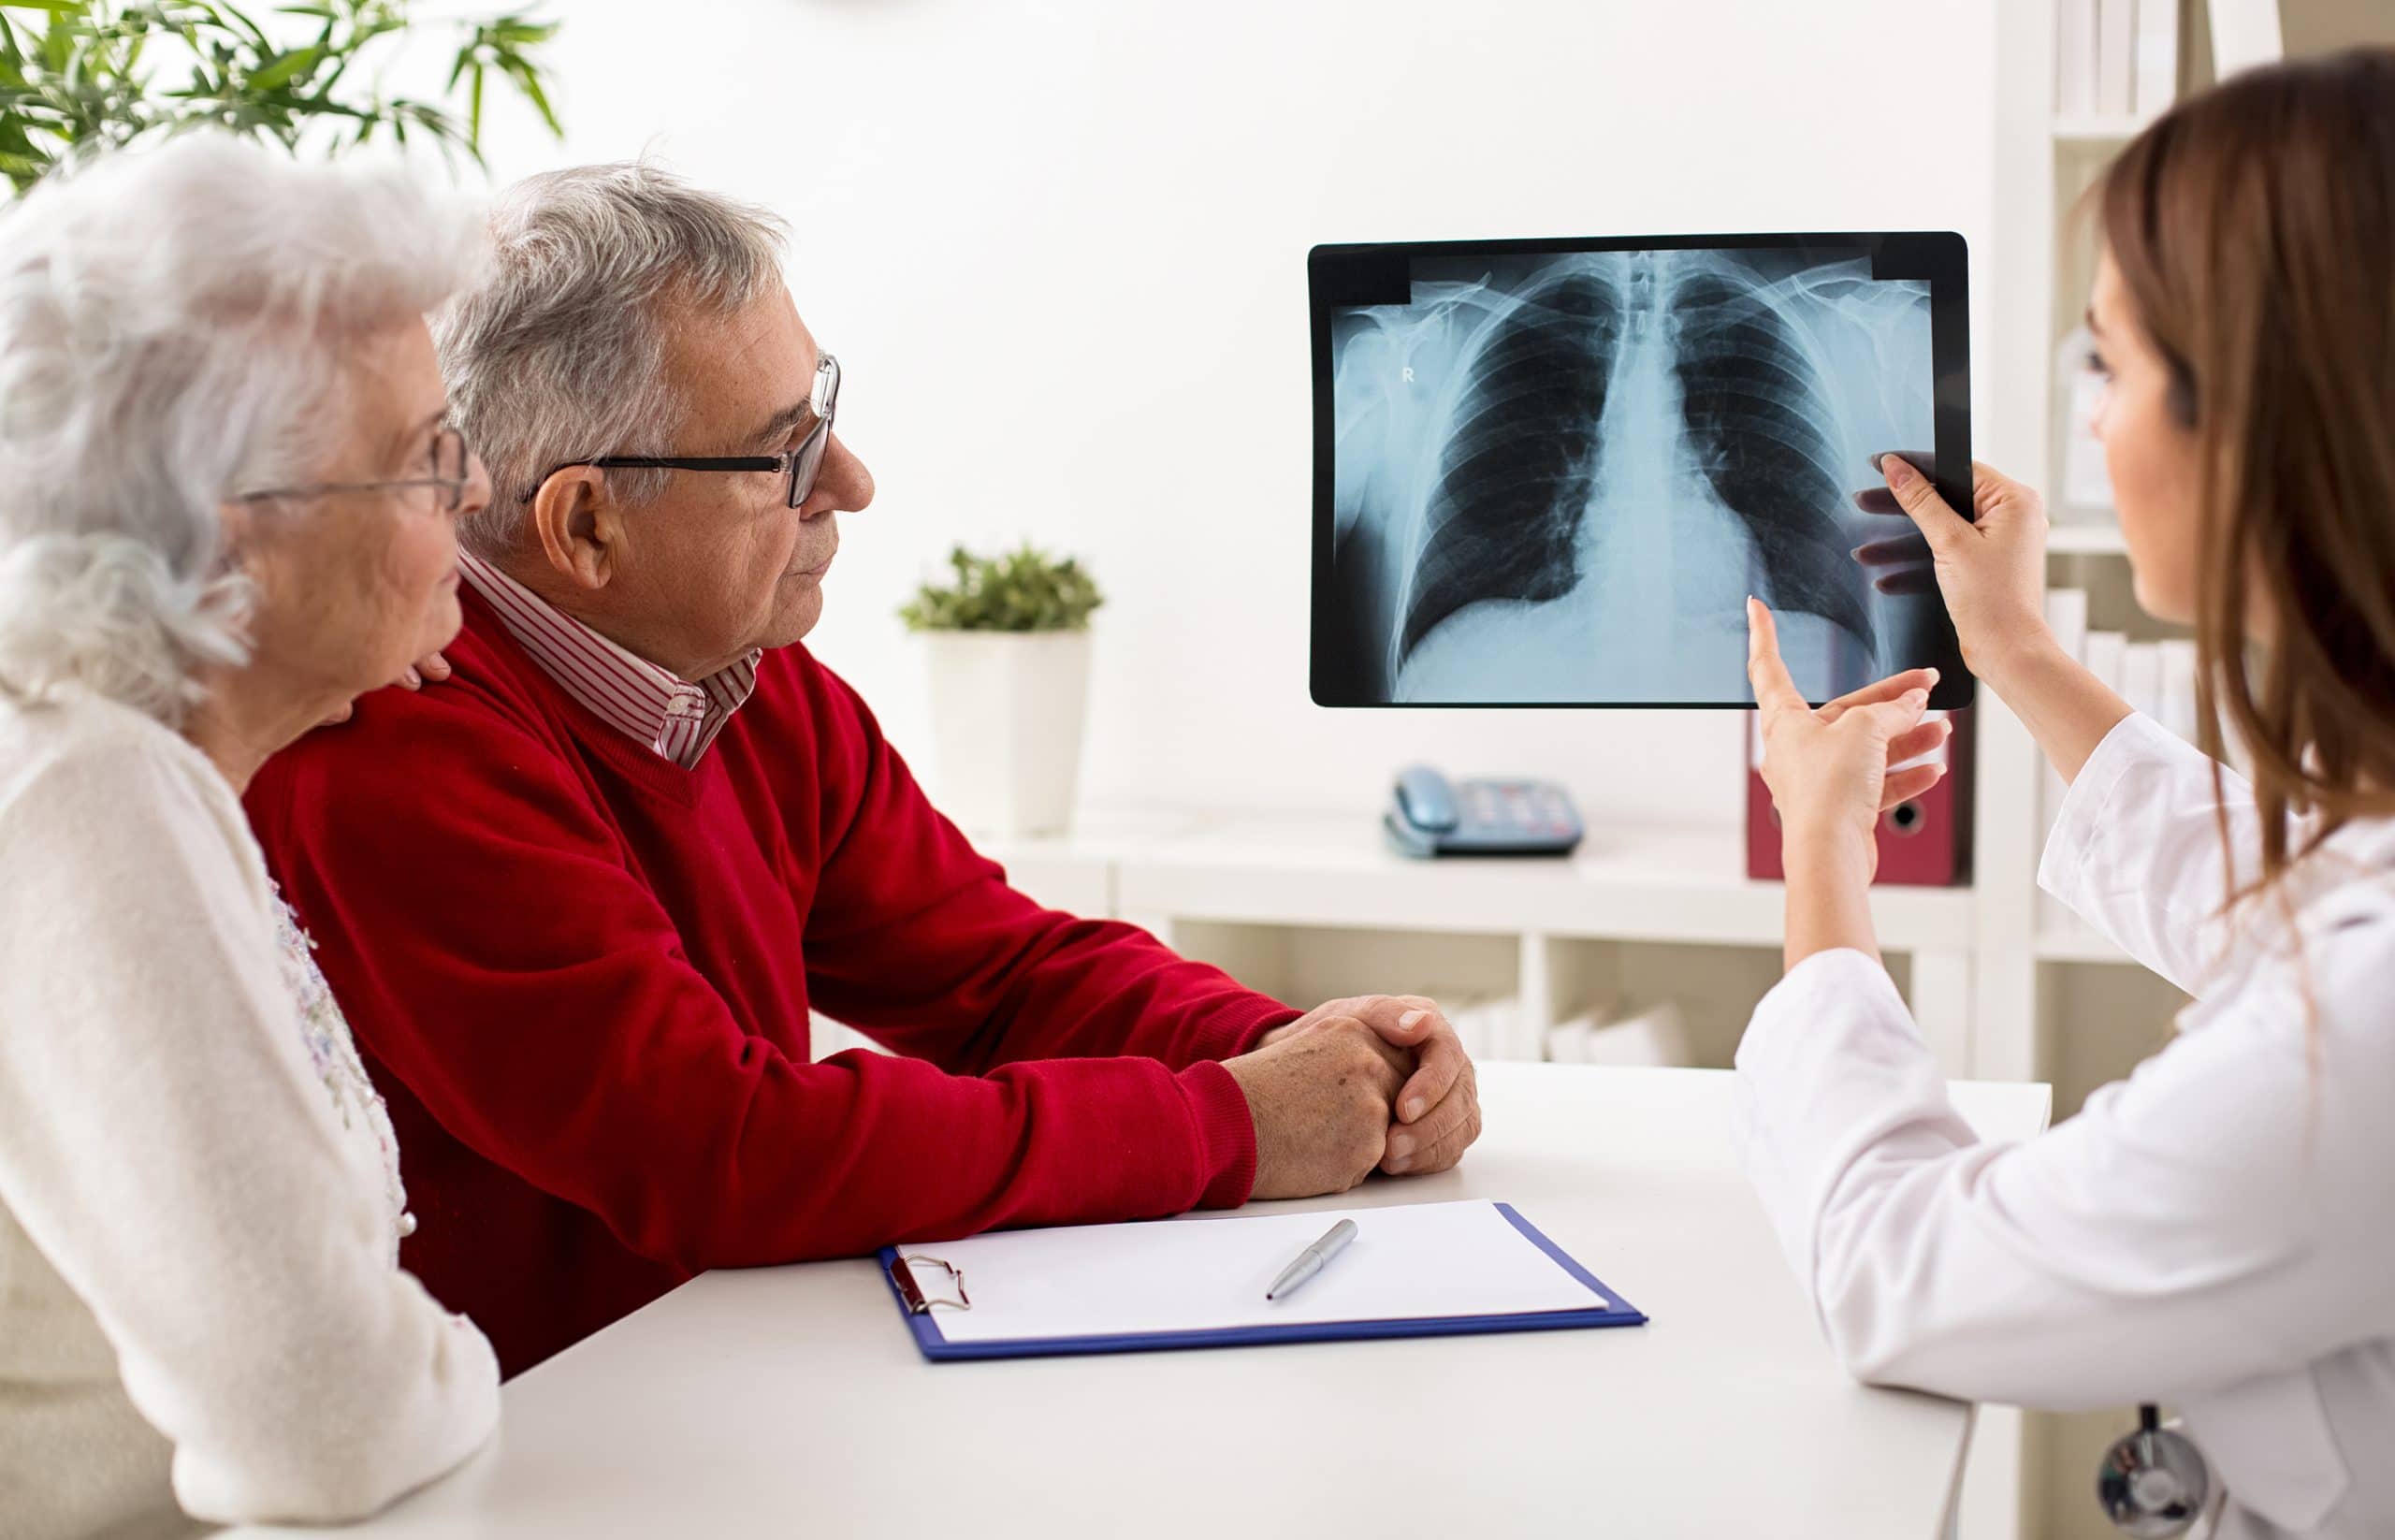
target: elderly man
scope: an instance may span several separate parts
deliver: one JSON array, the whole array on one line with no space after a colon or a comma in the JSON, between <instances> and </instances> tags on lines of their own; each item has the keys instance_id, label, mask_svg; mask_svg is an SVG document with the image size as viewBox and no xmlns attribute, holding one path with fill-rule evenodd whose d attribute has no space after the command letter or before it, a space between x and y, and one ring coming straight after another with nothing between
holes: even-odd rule
<instances>
[{"instance_id":1,"label":"elderly man","mask_svg":"<svg viewBox=\"0 0 2395 1540\"><path fill-rule=\"evenodd\" d=\"M1344 1189L1370 1173L1444 1170L1479 1131L1475 1087L1459 1041L1427 999L1336 1000L1302 1016L1128 927L1042 910L932 808L860 697L798 644L820 617L841 513L867 505L873 480L832 430L841 372L804 328L779 277L779 226L769 217L639 165L557 172L516 188L498 213L495 269L442 324L443 362L459 421L492 470L493 504L462 530L465 620L449 682L415 694L389 690L275 762L251 792L253 820L389 1101L421 1226L406 1260L439 1297L481 1323L511 1373L540 1360L704 1268L792 1261L1003 1226L1114 1220ZM810 1010L854 1024L893 1052L811 1060Z\"/></svg>"}]
</instances>

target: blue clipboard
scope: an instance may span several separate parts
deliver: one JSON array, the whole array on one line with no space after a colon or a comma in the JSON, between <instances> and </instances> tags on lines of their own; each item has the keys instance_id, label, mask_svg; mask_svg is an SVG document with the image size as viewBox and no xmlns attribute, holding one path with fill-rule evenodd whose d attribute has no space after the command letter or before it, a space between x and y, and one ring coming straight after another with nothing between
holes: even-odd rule
<instances>
[{"instance_id":1,"label":"blue clipboard","mask_svg":"<svg viewBox=\"0 0 2395 1540\"><path fill-rule=\"evenodd\" d=\"M1158 1351L1312 1342L1427 1337L1639 1326L1649 1319L1607 1286L1507 1203L1493 1205L1511 1225L1593 1296L1587 1308L1517 1314L1372 1319L1164 1332L1008 1339L965 1343L946 1339L935 1310L916 1308L900 1278L898 1247L885 1245L878 1254L883 1279L923 1356L932 1362Z\"/></svg>"}]
</instances>

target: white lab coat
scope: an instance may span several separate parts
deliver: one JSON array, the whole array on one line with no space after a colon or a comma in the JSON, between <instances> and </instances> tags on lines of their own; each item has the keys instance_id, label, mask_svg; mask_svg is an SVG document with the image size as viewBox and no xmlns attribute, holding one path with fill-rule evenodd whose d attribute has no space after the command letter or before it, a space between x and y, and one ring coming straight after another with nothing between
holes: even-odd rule
<instances>
[{"instance_id":1,"label":"white lab coat","mask_svg":"<svg viewBox=\"0 0 2395 1540\"><path fill-rule=\"evenodd\" d=\"M1739 1135L1748 1170L1837 1354L1857 1377L1955 1396L2068 1411L2156 1401L2176 1406L2227 1495L2220 1536L2395 1536L2395 821L2352 824L2296 870L2297 965L2283 920L2217 921L2224 876L2209 761L2145 718L2131 716L2108 734L2071 788L2040 869L2040 882L2141 961L2194 995L2172 1042L2065 1123L2025 1143L1984 1144L1954 1113L1940 1076L1887 974L1859 952L1807 957L1759 1004L1737 1056ZM2230 776L2227 797L2243 870L2251 870L2255 817L2249 790Z\"/></svg>"}]
</instances>

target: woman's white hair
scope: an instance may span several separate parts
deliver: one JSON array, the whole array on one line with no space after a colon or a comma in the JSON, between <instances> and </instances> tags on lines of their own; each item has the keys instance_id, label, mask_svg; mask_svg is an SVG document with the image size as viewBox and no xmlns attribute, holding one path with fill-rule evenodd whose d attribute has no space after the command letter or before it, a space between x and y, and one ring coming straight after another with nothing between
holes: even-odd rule
<instances>
[{"instance_id":1,"label":"woman's white hair","mask_svg":"<svg viewBox=\"0 0 2395 1540\"><path fill-rule=\"evenodd\" d=\"M356 340L433 310L476 277L486 240L473 209L428 192L402 172L310 166L223 133L202 130L151 147L109 153L39 184L0 216L0 692L33 700L72 682L176 725L199 694L192 675L203 662L243 663L247 588L223 548L220 504L244 493L322 478L343 429L342 360Z\"/></svg>"},{"instance_id":2,"label":"woman's white hair","mask_svg":"<svg viewBox=\"0 0 2395 1540\"><path fill-rule=\"evenodd\" d=\"M544 472L561 463L610 456L668 454L687 412L665 375L665 331L683 306L709 314L735 313L778 286L786 226L771 211L692 185L645 161L584 166L530 177L501 195L492 219L496 253L486 282L444 311L434 327L455 415L488 468L495 492L487 510L460 525L460 540L485 556L501 555L518 536L527 502ZM665 472L609 471L611 491L630 503L645 502L664 488Z\"/></svg>"}]
</instances>

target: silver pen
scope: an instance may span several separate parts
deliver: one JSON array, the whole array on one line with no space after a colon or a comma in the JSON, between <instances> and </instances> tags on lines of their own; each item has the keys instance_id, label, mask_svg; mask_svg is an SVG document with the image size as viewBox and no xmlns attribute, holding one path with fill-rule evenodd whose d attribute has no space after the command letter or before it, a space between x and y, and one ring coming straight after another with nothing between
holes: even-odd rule
<instances>
[{"instance_id":1,"label":"silver pen","mask_svg":"<svg viewBox=\"0 0 2395 1540\"><path fill-rule=\"evenodd\" d=\"M1303 1250L1280 1274L1266 1294L1268 1303L1292 1292L1314 1276L1357 1235L1357 1229L1353 1220L1342 1218L1325 1235Z\"/></svg>"}]
</instances>

